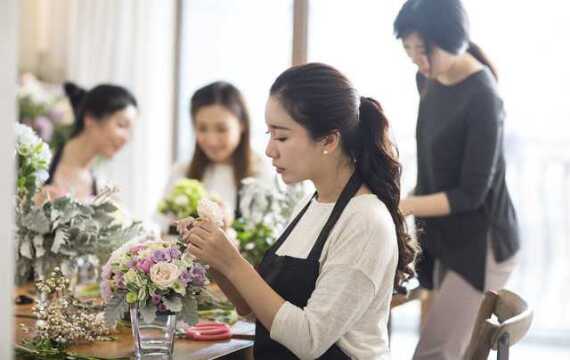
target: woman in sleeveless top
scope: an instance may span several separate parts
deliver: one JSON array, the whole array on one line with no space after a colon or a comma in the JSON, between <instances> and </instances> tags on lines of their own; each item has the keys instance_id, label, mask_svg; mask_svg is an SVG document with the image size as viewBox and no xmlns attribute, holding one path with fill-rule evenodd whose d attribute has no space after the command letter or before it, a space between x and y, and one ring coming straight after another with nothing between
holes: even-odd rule
<instances>
[{"instance_id":1,"label":"woman in sleeveless top","mask_svg":"<svg viewBox=\"0 0 570 360\"><path fill-rule=\"evenodd\" d=\"M165 195L169 193L177 181L183 178L195 179L201 181L208 192L217 194L221 199L230 217L239 217L239 191L241 180L247 177L256 177L267 183L271 183L275 175L270 166L257 155L253 151L250 144L250 117L246 104L240 91L233 85L227 82L219 81L205 86L197 90L193 95L191 99L190 111L196 139L192 160L174 165L165 191ZM166 221L159 221L165 225ZM231 223L230 218L226 222Z\"/></svg>"},{"instance_id":2,"label":"woman in sleeveless top","mask_svg":"<svg viewBox=\"0 0 570 360\"><path fill-rule=\"evenodd\" d=\"M92 169L97 157L111 158L122 149L129 139L131 129L137 117L137 103L133 95L125 88L114 85L100 85L88 91L83 90L72 83L67 83L63 86L75 112L75 127L70 138L61 148L57 149L50 165L48 179L42 193L44 198L48 196L52 198L69 193L79 200L87 200L97 195L97 181Z\"/></svg>"},{"instance_id":3,"label":"woman in sleeveless top","mask_svg":"<svg viewBox=\"0 0 570 360\"><path fill-rule=\"evenodd\" d=\"M414 215L421 225L420 242L425 249L427 262L420 262L419 271L422 285L433 288L433 299L425 317L414 359L461 359L466 350L484 292L489 289L498 290L505 285L514 266L519 245L517 218L505 181L506 167L503 146L503 130L504 116L503 103L497 88L496 71L485 55L469 38L467 14L459 0L409 0L402 7L394 25L396 36L400 38L409 57L418 66L417 83L420 96L416 136L417 140L418 174L414 193L400 202L402 213Z\"/></svg>"},{"instance_id":4,"label":"woman in sleeveless top","mask_svg":"<svg viewBox=\"0 0 570 360\"><path fill-rule=\"evenodd\" d=\"M266 108L266 121L269 137L266 153L286 184L310 179L317 191L301 205L292 221L267 253L257 271L244 260L223 231L207 220L198 220L184 236L193 255L210 265L214 278L241 314L253 313L257 320L254 350L256 359L349 359L390 359L387 324L392 292L408 277L412 275L416 249L405 231L405 223L398 209L400 166L396 158L396 152L389 140L388 122L378 102L373 99L359 96L348 79L334 68L323 64L314 63L290 68L279 76L272 86Z\"/></svg>"}]
</instances>

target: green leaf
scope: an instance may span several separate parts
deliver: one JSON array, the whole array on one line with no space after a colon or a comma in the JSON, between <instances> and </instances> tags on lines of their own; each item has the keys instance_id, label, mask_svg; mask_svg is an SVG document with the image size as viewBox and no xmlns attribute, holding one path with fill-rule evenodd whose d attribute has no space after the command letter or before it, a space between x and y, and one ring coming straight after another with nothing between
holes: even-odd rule
<instances>
[{"instance_id":1,"label":"green leaf","mask_svg":"<svg viewBox=\"0 0 570 360\"><path fill-rule=\"evenodd\" d=\"M183 307L183 303L181 297L177 296L170 296L172 297L167 297L163 298L163 302L166 307L169 311L176 312L178 312L177 313L181 311Z\"/></svg>"},{"instance_id":2,"label":"green leaf","mask_svg":"<svg viewBox=\"0 0 570 360\"><path fill-rule=\"evenodd\" d=\"M105 305L104 318L106 325L111 327L115 325L115 323L123 317L124 313L128 311L129 307L127 303L125 298L126 292L120 291L113 295L109 302Z\"/></svg>"},{"instance_id":3,"label":"green leaf","mask_svg":"<svg viewBox=\"0 0 570 360\"><path fill-rule=\"evenodd\" d=\"M198 307L195 297L191 295L187 295L187 296L181 299L183 304L182 309L179 313L180 320L184 321L189 325L193 325L197 323L199 318L197 309Z\"/></svg>"},{"instance_id":4,"label":"green leaf","mask_svg":"<svg viewBox=\"0 0 570 360\"><path fill-rule=\"evenodd\" d=\"M144 322L148 324L153 323L156 317L156 310L157 310L155 305L151 303L149 303L142 307L139 306L139 312L142 316Z\"/></svg>"}]
</instances>

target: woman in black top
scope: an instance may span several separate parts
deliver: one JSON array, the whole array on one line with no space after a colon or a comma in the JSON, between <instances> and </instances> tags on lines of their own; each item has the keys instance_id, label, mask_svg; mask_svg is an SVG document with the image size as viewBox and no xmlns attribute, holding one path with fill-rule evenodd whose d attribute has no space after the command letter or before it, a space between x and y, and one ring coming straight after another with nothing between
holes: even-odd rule
<instances>
[{"instance_id":1,"label":"woman in black top","mask_svg":"<svg viewBox=\"0 0 570 360\"><path fill-rule=\"evenodd\" d=\"M428 260L433 259L434 269L419 266L424 276L420 278L424 286L435 286L435 295L422 330L420 341L414 359L460 359L465 350L484 290L502 288L510 275L519 246L516 215L505 183L505 162L503 148L503 104L496 87L496 71L478 47L469 40L467 17L459 0L408 0L399 12L394 25L396 36L401 39L408 55L418 67L417 82L421 97L420 101L416 135L417 139L418 175L414 194L401 201L400 208L404 214L414 215L421 227L420 240Z\"/></svg>"},{"instance_id":2,"label":"woman in black top","mask_svg":"<svg viewBox=\"0 0 570 360\"><path fill-rule=\"evenodd\" d=\"M130 130L137 116L137 103L133 95L125 88L114 85L100 85L87 92L72 83L65 83L64 88L74 110L75 118L75 128L70 138L55 154L49 169L49 178L43 191L44 196L56 197L70 192L76 199L85 200L97 195L97 182L92 171L93 165L97 157L112 158L128 142L130 135Z\"/></svg>"}]
</instances>

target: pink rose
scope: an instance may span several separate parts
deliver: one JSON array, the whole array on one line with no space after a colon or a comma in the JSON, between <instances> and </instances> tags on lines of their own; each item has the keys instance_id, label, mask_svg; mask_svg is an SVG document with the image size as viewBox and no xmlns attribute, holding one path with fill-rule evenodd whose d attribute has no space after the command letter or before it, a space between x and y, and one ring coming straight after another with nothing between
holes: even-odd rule
<instances>
[{"instance_id":1,"label":"pink rose","mask_svg":"<svg viewBox=\"0 0 570 360\"><path fill-rule=\"evenodd\" d=\"M149 273L150 269L153 264L153 262L147 259L146 259L138 261L136 266L137 268L138 269L145 272L145 273Z\"/></svg>"}]
</instances>

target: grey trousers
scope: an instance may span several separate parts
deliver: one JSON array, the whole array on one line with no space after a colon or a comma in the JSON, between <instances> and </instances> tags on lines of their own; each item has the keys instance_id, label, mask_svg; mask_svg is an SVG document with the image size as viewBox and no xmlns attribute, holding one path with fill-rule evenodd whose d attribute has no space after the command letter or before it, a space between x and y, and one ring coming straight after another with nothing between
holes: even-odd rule
<instances>
[{"instance_id":1,"label":"grey trousers","mask_svg":"<svg viewBox=\"0 0 570 360\"><path fill-rule=\"evenodd\" d=\"M483 293L476 289L453 270L446 269L436 260L434 272L435 287L433 293L433 300L423 327L420 332L420 339L412 359L419 360L461 360L466 350L481 302L483 298ZM486 266L486 273L485 290L498 290L504 287L517 262L517 255L501 263L495 261L492 249L488 246Z\"/></svg>"}]
</instances>

